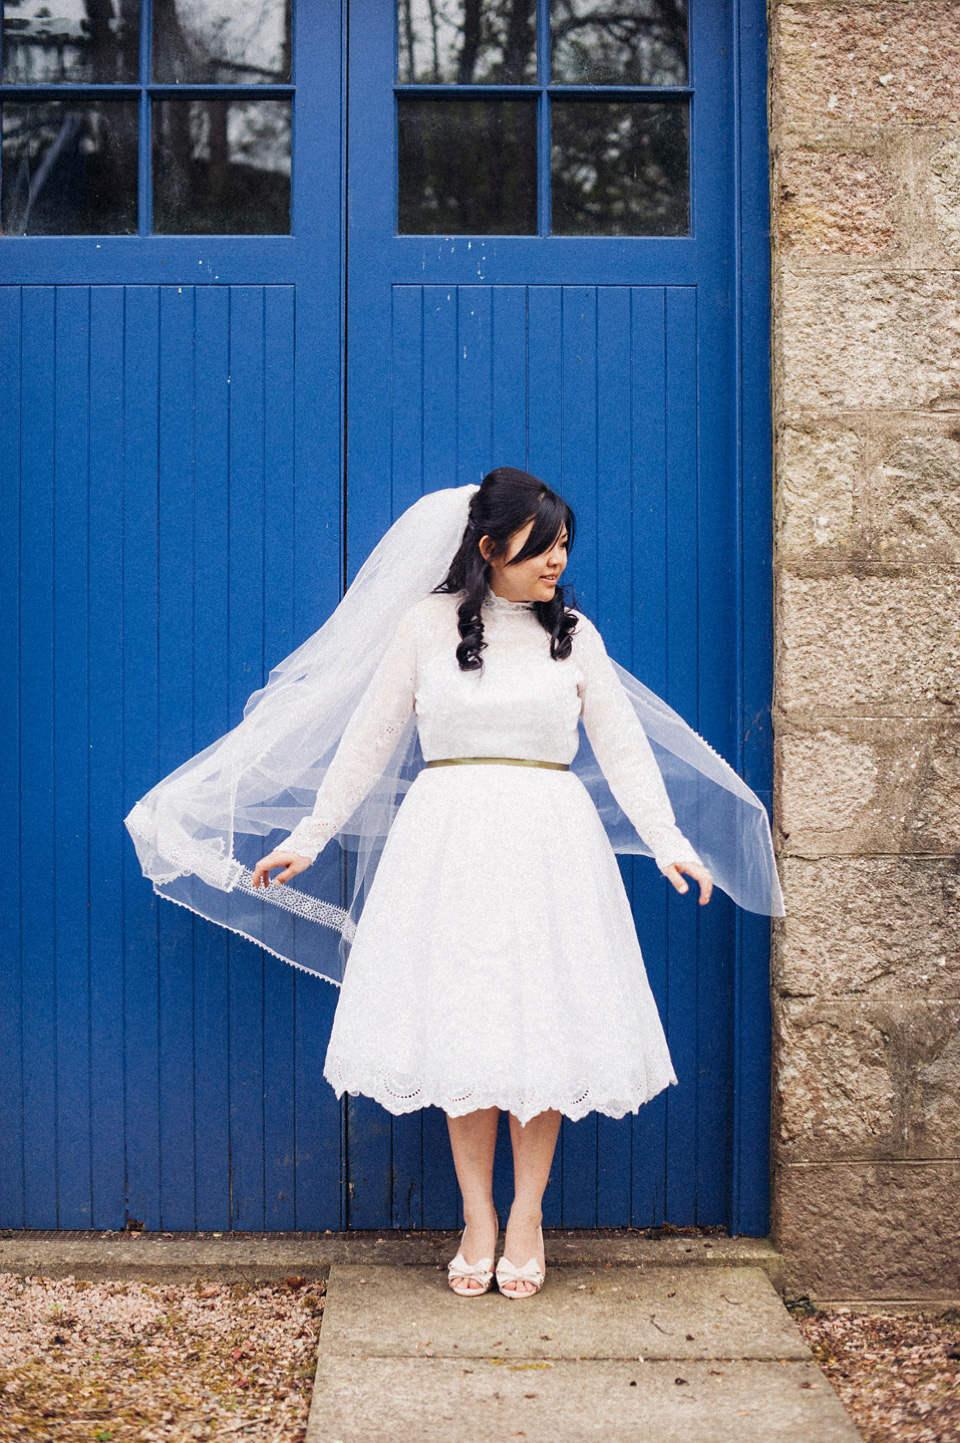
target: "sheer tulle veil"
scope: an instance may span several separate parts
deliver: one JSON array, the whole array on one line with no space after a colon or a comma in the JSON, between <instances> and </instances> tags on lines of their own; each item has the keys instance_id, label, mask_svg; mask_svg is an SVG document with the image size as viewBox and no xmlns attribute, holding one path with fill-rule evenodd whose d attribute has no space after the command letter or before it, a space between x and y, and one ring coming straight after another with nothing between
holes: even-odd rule
<instances>
[{"instance_id":1,"label":"sheer tulle veil","mask_svg":"<svg viewBox=\"0 0 960 1443\"><path fill-rule=\"evenodd\" d=\"M293 965L340 983L357 922L393 819L407 789L424 764L413 716L372 789L311 867L283 886L253 889L252 870L308 813L344 730L391 639L400 615L443 581L466 526L470 498L480 487L469 485L428 492L399 516L370 554L327 622L269 672L266 684L249 697L237 726L157 783L124 818L143 872L157 893L257 943ZM614 660L614 667L649 737L679 825L712 872L716 884L744 909L767 915L785 914L764 804L727 763L660 698ZM615 800L597 764L582 729L574 767L591 794L616 852L650 853Z\"/></svg>"}]
</instances>

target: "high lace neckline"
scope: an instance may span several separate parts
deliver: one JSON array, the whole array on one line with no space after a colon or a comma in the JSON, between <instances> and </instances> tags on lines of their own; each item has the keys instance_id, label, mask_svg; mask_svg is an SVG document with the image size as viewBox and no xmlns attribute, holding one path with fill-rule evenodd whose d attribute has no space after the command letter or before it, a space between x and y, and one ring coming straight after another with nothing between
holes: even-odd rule
<instances>
[{"instance_id":1,"label":"high lace neckline","mask_svg":"<svg viewBox=\"0 0 960 1443\"><path fill-rule=\"evenodd\" d=\"M532 612L536 602L523 600L517 601L497 595L488 585L486 594L485 603L493 612L508 614L515 613Z\"/></svg>"}]
</instances>

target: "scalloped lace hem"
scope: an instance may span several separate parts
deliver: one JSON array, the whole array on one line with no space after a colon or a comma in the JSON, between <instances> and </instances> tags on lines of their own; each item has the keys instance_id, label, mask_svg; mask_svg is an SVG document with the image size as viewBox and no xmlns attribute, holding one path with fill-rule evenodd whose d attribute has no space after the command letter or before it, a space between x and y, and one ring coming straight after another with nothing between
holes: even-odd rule
<instances>
[{"instance_id":1,"label":"scalloped lace hem","mask_svg":"<svg viewBox=\"0 0 960 1443\"><path fill-rule=\"evenodd\" d=\"M582 1088L572 1095L563 1096L546 1087L536 1093L520 1095L510 1087L478 1088L458 1091L417 1078L401 1079L379 1070L364 1073L327 1058L322 1074L333 1088L339 1101L343 1093L370 1097L394 1115L401 1115L433 1105L454 1117L494 1106L513 1113L524 1124L541 1112L554 1109L576 1122L593 1111L617 1119L633 1112L678 1080L672 1071L663 1083L651 1087L644 1076L636 1078L625 1088L612 1089L602 1084Z\"/></svg>"}]
</instances>

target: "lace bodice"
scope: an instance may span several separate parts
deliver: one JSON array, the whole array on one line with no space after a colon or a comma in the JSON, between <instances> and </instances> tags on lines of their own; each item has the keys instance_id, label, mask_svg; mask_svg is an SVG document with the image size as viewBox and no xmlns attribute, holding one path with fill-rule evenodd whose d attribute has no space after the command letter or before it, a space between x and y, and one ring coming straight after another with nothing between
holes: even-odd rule
<instances>
[{"instance_id":1,"label":"lace bodice","mask_svg":"<svg viewBox=\"0 0 960 1443\"><path fill-rule=\"evenodd\" d=\"M645 732L617 676L597 628L580 612L571 654L564 662L550 658L550 637L538 620L532 602L514 602L488 591L482 610L485 642L482 671L461 671L457 661L457 596L430 594L406 612L347 726L317 794L314 812L302 820L281 846L314 860L370 790L395 748L413 711L425 760L463 756L497 756L572 763L578 748L580 719L613 795L653 854L660 871L677 862L700 862L697 853L678 829L664 783Z\"/></svg>"}]
</instances>

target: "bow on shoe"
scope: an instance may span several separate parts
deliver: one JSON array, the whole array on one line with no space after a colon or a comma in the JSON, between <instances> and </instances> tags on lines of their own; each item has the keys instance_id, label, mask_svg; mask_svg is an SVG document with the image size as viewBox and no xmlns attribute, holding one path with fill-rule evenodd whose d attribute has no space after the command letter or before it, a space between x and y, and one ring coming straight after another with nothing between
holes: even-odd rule
<instances>
[{"instance_id":1,"label":"bow on shoe","mask_svg":"<svg viewBox=\"0 0 960 1443\"><path fill-rule=\"evenodd\" d=\"M502 1288L502 1284L506 1282L514 1285L519 1282L526 1282L532 1284L535 1290L539 1289L545 1279L545 1273L539 1266L535 1257L531 1258L524 1266L513 1265L505 1256L501 1256L496 1268L496 1275L498 1286ZM514 1287L507 1294L511 1296L532 1296L532 1294L519 1293Z\"/></svg>"},{"instance_id":2,"label":"bow on shoe","mask_svg":"<svg viewBox=\"0 0 960 1443\"><path fill-rule=\"evenodd\" d=\"M472 1279L477 1281L481 1284L484 1291L488 1288L493 1275L492 1258L483 1258L473 1265L468 1264L462 1254L458 1253L454 1259L448 1264L448 1280L452 1282L467 1279ZM480 1289L474 1289L469 1291L479 1293Z\"/></svg>"}]
</instances>

